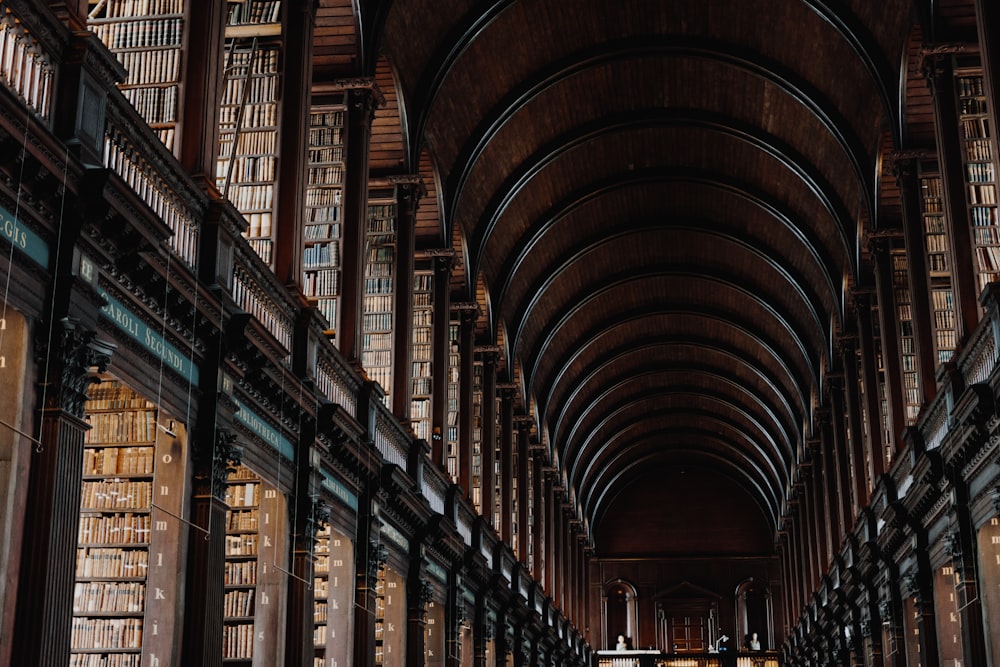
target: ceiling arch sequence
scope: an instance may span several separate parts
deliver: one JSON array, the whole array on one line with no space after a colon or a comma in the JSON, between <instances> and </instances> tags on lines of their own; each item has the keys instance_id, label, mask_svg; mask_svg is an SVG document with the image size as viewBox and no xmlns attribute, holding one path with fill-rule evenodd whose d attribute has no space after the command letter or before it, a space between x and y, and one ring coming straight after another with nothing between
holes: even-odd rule
<instances>
[{"instance_id":1,"label":"ceiling arch sequence","mask_svg":"<svg viewBox=\"0 0 1000 667\"><path fill-rule=\"evenodd\" d=\"M461 253L459 283L485 307L477 327L480 341L496 340L502 322L506 364L519 369L518 380L582 507L583 515L594 522L620 490L643 471L638 460L661 466L692 459L740 483L757 501L775 531L811 424L835 321L844 310L843 284L856 281L860 233L875 216L875 155L886 130L899 125L886 103L894 89L907 34L897 28L903 1L834 3L821 0L663 3L582 1L571 15L539 1L435 3L417 0L390 5L385 30L401 38L385 45L408 110L408 142L433 158L437 179L436 204Z\"/></svg>"}]
</instances>

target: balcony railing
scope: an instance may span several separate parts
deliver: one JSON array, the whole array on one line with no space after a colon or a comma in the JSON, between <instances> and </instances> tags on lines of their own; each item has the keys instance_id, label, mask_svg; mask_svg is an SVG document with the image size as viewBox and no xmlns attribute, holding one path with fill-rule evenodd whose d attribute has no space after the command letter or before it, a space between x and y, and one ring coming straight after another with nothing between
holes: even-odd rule
<instances>
[{"instance_id":1,"label":"balcony railing","mask_svg":"<svg viewBox=\"0 0 1000 667\"><path fill-rule=\"evenodd\" d=\"M50 55L48 47L40 41L37 35L26 29L18 15L20 10L8 0L0 0L0 81L4 84L32 111L45 120L50 116L52 84L55 76L53 64L54 58ZM52 34L43 28L36 34Z\"/></svg>"},{"instance_id":2,"label":"balcony railing","mask_svg":"<svg viewBox=\"0 0 1000 667\"><path fill-rule=\"evenodd\" d=\"M710 653L668 653L652 650L628 650L626 651L598 651L598 667L780 667L781 663L779 654L775 652L732 652Z\"/></svg>"}]
</instances>

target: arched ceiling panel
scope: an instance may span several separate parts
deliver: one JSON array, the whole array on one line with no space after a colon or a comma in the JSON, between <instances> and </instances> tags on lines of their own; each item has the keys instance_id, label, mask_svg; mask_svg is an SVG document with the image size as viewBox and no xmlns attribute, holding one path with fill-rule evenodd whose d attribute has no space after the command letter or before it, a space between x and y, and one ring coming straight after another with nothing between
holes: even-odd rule
<instances>
[{"instance_id":1,"label":"arched ceiling panel","mask_svg":"<svg viewBox=\"0 0 1000 667\"><path fill-rule=\"evenodd\" d=\"M899 138L901 109L892 108L909 30L908 0L679 0L675 2L580 0L569 5L541 0L395 0L385 15L385 54L394 67L407 115L404 145L431 158L433 166L420 161L421 173L433 173L443 235L457 251L452 299L480 302L478 342L503 341L554 465L593 527L637 510L626 490L653 469L663 472L688 464L739 489L729 499L751 497L775 533L814 417L833 332L845 309L843 290L863 270L860 237L873 223L879 183L891 173L878 157Z\"/></svg>"}]
</instances>

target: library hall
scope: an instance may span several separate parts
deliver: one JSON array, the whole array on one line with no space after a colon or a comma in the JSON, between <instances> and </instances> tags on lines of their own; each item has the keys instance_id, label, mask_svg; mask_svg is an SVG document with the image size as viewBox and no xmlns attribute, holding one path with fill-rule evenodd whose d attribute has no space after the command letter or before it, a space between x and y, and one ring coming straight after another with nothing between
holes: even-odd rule
<instances>
[{"instance_id":1,"label":"library hall","mask_svg":"<svg viewBox=\"0 0 1000 667\"><path fill-rule=\"evenodd\" d=\"M1000 667L1000 139L1000 0L0 0L0 667Z\"/></svg>"}]
</instances>

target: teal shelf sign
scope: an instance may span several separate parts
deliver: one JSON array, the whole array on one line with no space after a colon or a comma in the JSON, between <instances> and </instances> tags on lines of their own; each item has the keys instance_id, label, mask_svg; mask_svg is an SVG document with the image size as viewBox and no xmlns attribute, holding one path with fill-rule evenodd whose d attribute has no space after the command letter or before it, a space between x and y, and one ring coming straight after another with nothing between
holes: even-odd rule
<instances>
[{"instance_id":1,"label":"teal shelf sign","mask_svg":"<svg viewBox=\"0 0 1000 667\"><path fill-rule=\"evenodd\" d=\"M17 220L15 216L4 208L0 206L0 237L5 239L41 267L47 268L49 260L49 248L44 240Z\"/></svg>"}]
</instances>

